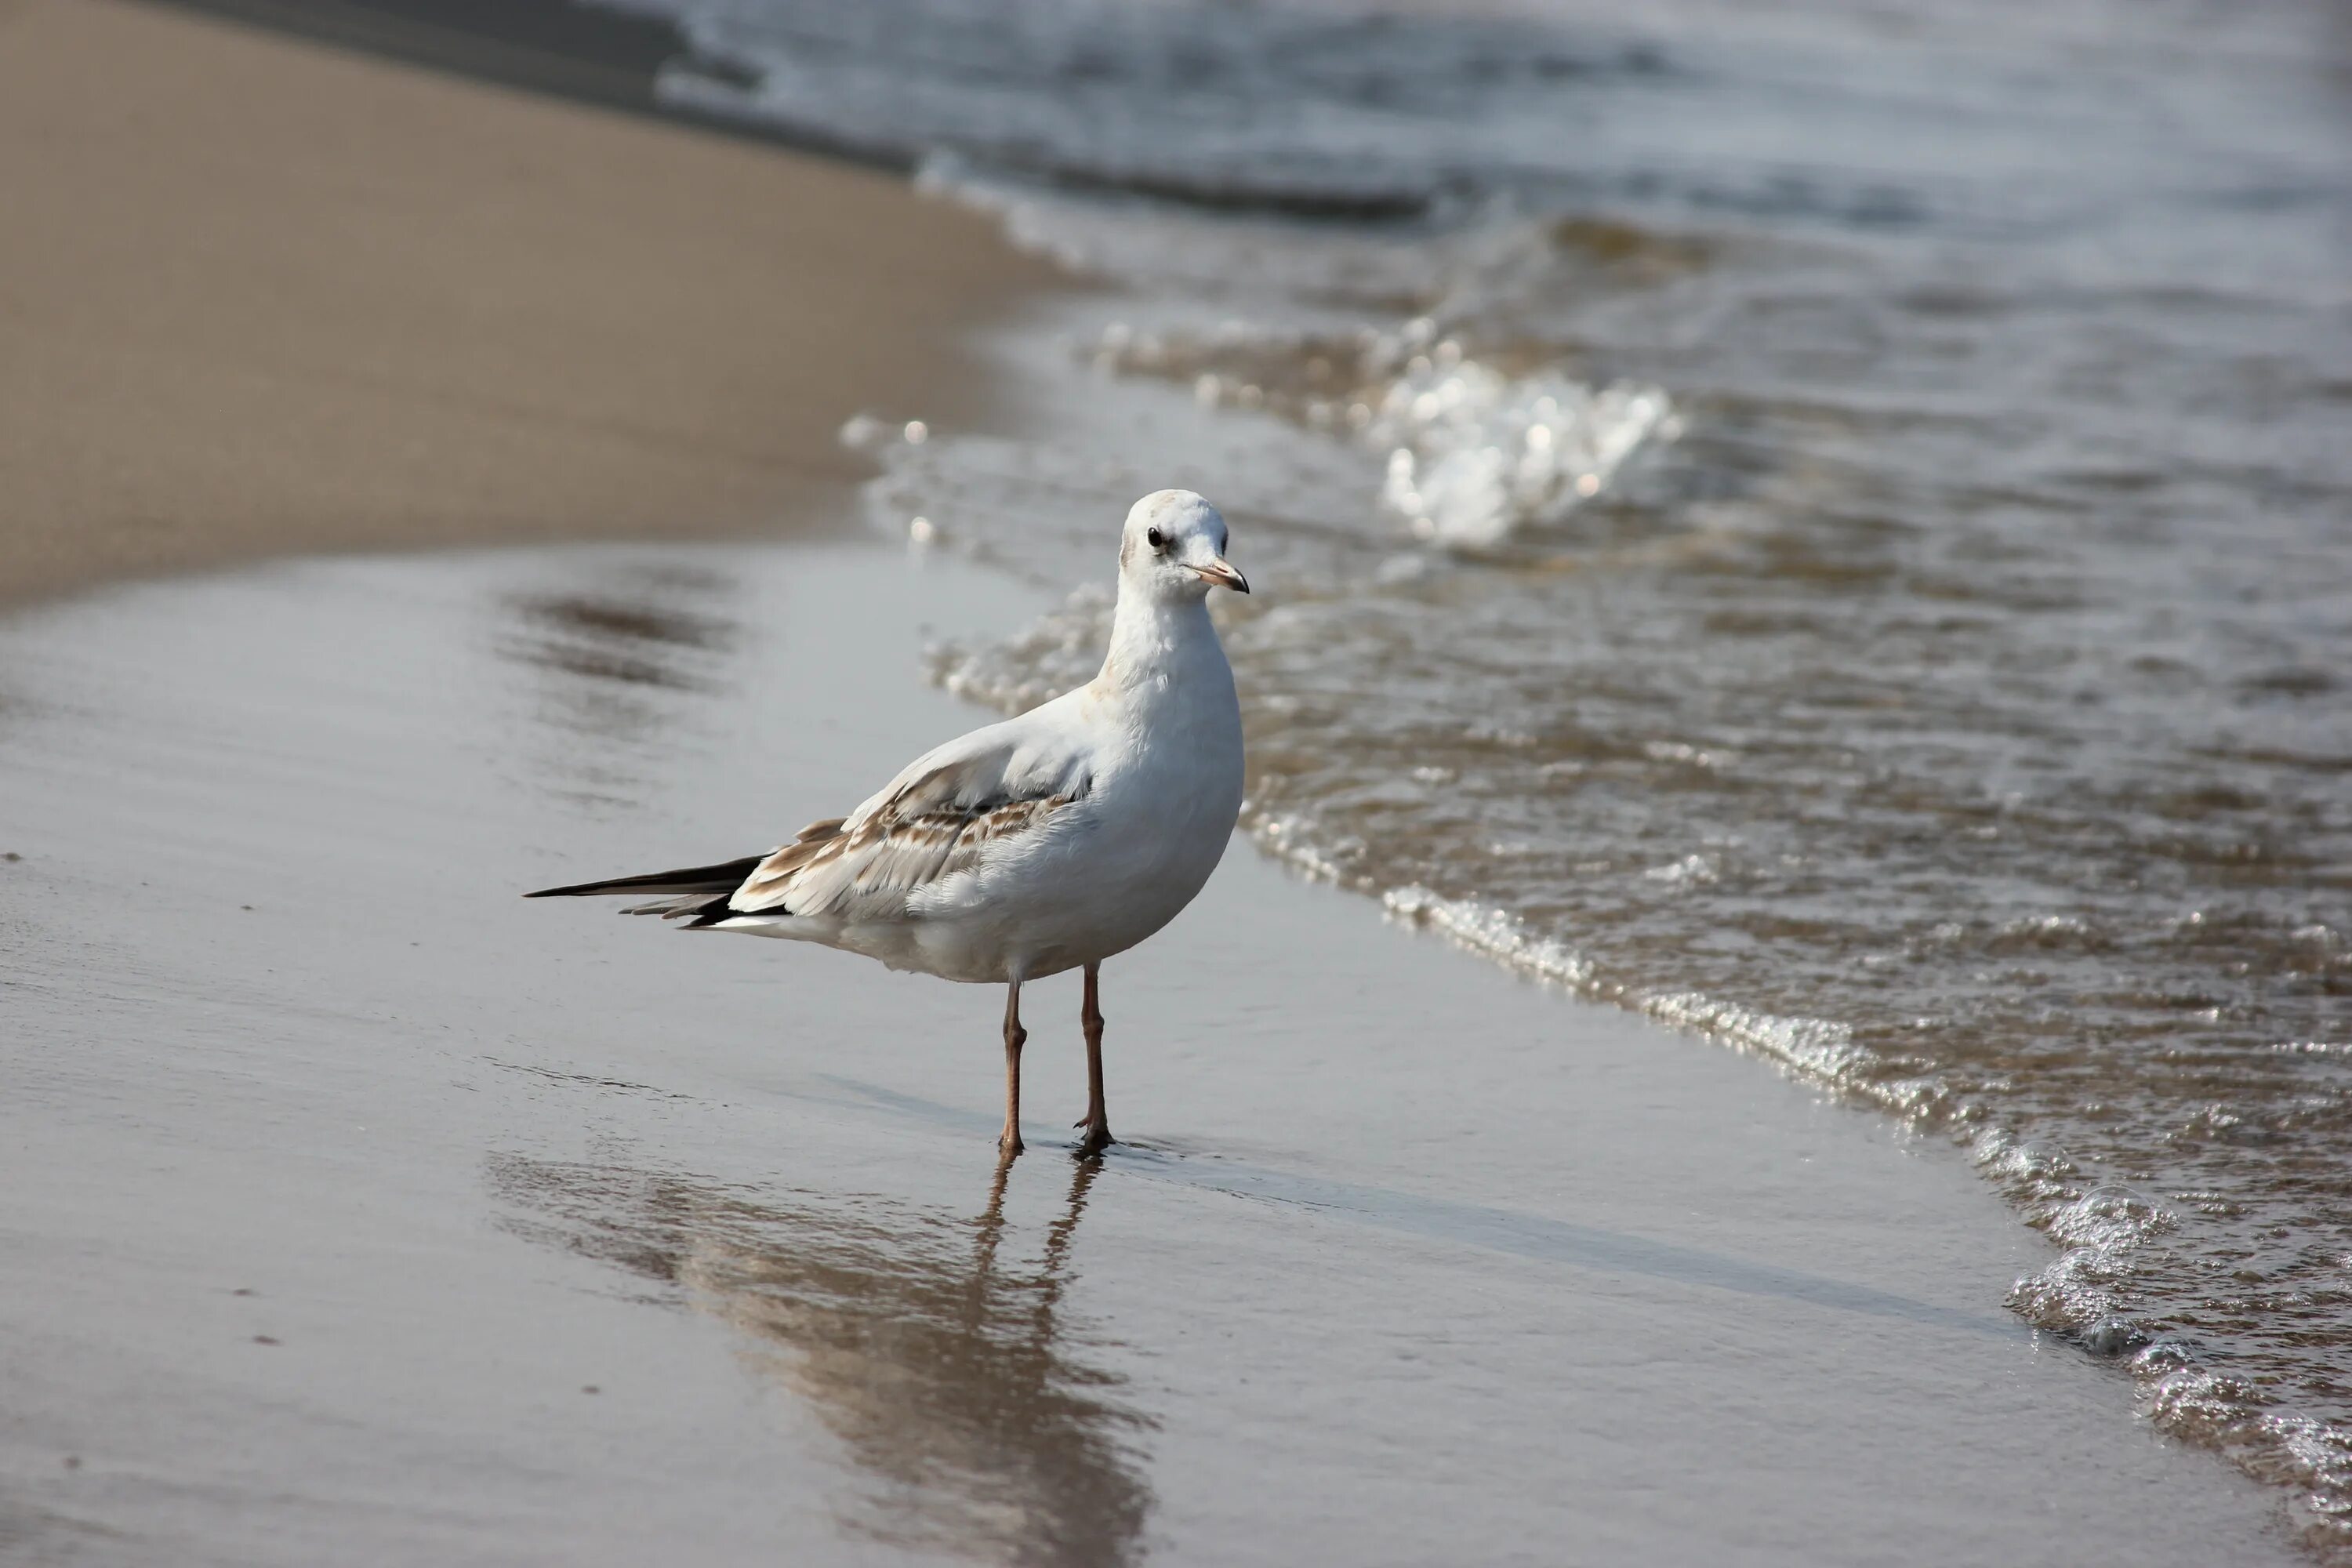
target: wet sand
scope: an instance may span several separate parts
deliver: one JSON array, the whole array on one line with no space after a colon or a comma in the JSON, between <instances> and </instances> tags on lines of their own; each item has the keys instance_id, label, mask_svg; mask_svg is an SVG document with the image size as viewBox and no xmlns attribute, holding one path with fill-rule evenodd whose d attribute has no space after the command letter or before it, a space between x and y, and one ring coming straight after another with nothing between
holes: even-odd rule
<instances>
[{"instance_id":1,"label":"wet sand","mask_svg":"<svg viewBox=\"0 0 2352 1568\"><path fill-rule=\"evenodd\" d=\"M0 1556L110 1563L923 1562L2016 1563L2288 1562L2252 1484L2133 1422L2123 1381L2027 1331L1999 1305L2008 1279L2049 1258L1958 1160L1717 1048L1519 984L1343 896L1294 881L1238 846L1193 911L1105 974L1113 1122L1130 1142L1092 1172L1056 1151L1084 1095L1073 982L1039 984L1031 1008L1031 1154L995 1182L996 994L888 973L840 954L675 930L512 895L556 880L743 851L845 804L918 749L979 716L917 683L922 637L1003 630L1039 609L1033 593L972 568L848 544L786 549L599 548L300 563L101 593L0 622Z\"/></svg>"},{"instance_id":2,"label":"wet sand","mask_svg":"<svg viewBox=\"0 0 2352 1568\"><path fill-rule=\"evenodd\" d=\"M18 0L0 10L0 182L8 212L0 264L0 603L21 603L91 583L284 553L537 539L778 531L856 474L834 438L843 418L862 409L971 420L985 413L957 331L1043 279L976 216L917 198L897 179L673 124L465 81L189 15L108 0Z\"/></svg>"}]
</instances>

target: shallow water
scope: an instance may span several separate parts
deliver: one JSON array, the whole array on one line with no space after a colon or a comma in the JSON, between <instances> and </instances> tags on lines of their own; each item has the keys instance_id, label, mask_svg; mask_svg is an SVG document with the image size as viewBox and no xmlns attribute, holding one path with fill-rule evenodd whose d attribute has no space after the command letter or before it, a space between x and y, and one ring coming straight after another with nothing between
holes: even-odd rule
<instances>
[{"instance_id":1,"label":"shallow water","mask_svg":"<svg viewBox=\"0 0 2352 1568\"><path fill-rule=\"evenodd\" d=\"M2101 4L1650 8L1639 25L1569 3L1368 20L1354 8L658 1L698 41L667 79L675 98L927 162L936 189L1001 211L1013 236L1117 287L1027 321L1003 345L1048 436L1016 443L867 422L848 433L877 454L876 521L1066 586L1089 573L1112 520L1139 489L1190 483L1224 504L1258 595L1232 625L1253 736L1250 830L1265 847L1522 969L1773 1056L1972 1148L1987 1174L2068 1253L2017 1286L2015 1310L2130 1367L2155 1421L2290 1489L2315 1548L2352 1560L2352 33L2328 6ZM1084 597L1019 640L942 648L936 670L956 690L1016 708L1090 668L1103 605Z\"/></svg>"},{"instance_id":2,"label":"shallow water","mask_svg":"<svg viewBox=\"0 0 2352 1568\"><path fill-rule=\"evenodd\" d=\"M921 683L920 639L1019 624L1048 600L993 573L868 548L576 551L310 563L123 591L0 624L0 1556L106 1564L997 1563L1882 1563L2291 1561L2251 1482L2131 1426L2121 1385L2000 1310L2000 1279L2048 1258L1953 1153L1708 1046L1524 984L1236 847L1193 910L1105 974L1111 1113L1127 1143L1094 1169L1062 1155L1085 1090L1074 977L1028 994L1029 1156L997 1176L998 998L808 947L685 933L593 905L522 901L518 889L757 846L839 805L976 712Z\"/></svg>"}]
</instances>

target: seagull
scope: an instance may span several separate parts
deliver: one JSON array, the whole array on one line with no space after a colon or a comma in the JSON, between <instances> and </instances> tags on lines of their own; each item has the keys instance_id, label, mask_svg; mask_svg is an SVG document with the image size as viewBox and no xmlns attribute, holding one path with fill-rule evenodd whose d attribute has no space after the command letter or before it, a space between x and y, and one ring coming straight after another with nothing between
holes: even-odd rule
<instances>
[{"instance_id":1,"label":"seagull","mask_svg":"<svg viewBox=\"0 0 2352 1568\"><path fill-rule=\"evenodd\" d=\"M1111 1142L1101 1068L1100 964L1154 935L1194 899L1219 863L1237 821L1244 791L1244 739L1234 679L1205 604L1214 586L1248 594L1246 577L1226 559L1229 529L1221 514L1198 493L1169 489L1142 497L1127 514L1120 542L1118 595L1108 655L1093 680L1020 716L979 729L924 753L847 816L814 822L772 851L718 864L543 889L525 897L653 896L625 911L685 921L687 927L815 942L954 982L1004 984L1005 1119L998 1147L1003 1160L1020 1154L1021 991L1024 983L1081 967L1089 1097L1078 1156L1097 1157Z\"/></svg>"}]
</instances>

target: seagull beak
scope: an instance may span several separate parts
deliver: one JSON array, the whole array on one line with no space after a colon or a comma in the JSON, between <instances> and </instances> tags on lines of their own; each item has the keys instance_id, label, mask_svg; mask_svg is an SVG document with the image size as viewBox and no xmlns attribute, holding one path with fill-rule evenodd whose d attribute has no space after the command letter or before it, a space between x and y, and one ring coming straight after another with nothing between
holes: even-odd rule
<instances>
[{"instance_id":1,"label":"seagull beak","mask_svg":"<svg viewBox=\"0 0 2352 1568\"><path fill-rule=\"evenodd\" d=\"M1190 569L1207 582L1246 595L1250 593L1250 587L1244 575L1229 562L1219 556L1213 556L1206 563L1190 564Z\"/></svg>"}]
</instances>

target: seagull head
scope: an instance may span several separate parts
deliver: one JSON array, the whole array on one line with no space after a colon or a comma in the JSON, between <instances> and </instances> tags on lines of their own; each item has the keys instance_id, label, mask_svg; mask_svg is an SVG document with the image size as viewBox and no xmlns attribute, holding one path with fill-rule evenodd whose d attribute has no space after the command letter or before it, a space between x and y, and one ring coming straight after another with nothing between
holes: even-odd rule
<instances>
[{"instance_id":1,"label":"seagull head","mask_svg":"<svg viewBox=\"0 0 2352 1568\"><path fill-rule=\"evenodd\" d=\"M1213 586L1223 586L1246 595L1250 591L1246 577L1224 557L1229 531L1224 519L1203 497L1185 489L1162 489L1141 498L1129 511L1125 523L1119 557L1122 590L1139 593L1156 601L1197 602Z\"/></svg>"}]
</instances>

